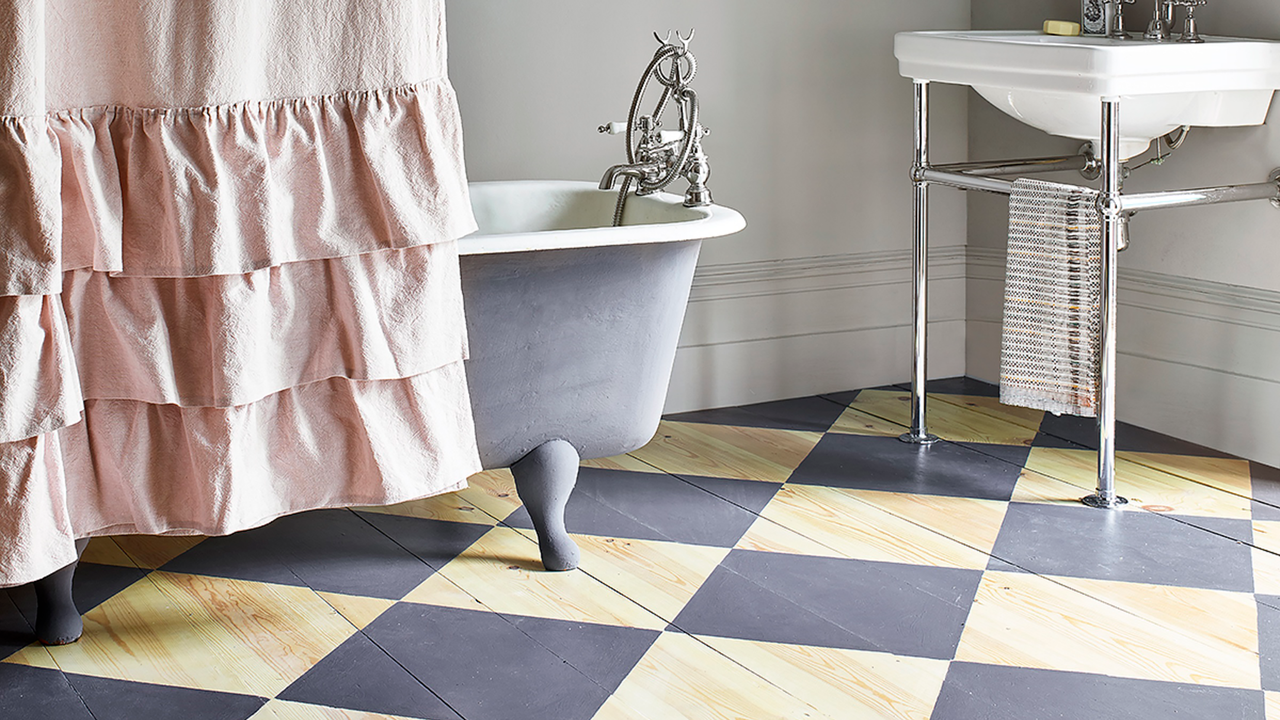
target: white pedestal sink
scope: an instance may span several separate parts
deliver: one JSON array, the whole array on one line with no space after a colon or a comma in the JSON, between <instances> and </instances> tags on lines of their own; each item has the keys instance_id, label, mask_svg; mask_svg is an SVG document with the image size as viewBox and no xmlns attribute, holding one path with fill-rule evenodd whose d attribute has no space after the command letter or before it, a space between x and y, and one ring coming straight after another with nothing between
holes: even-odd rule
<instances>
[{"instance_id":1,"label":"white pedestal sink","mask_svg":"<svg viewBox=\"0 0 1280 720\"><path fill-rule=\"evenodd\" d=\"M1067 37L1046 35L1036 31L935 31L898 33L894 42L901 75L917 80L968 85L1003 112L1051 134L1097 142L1100 134L1100 100L1124 100L1120 127L1120 157L1125 160L1146 150L1151 140L1184 125L1216 127L1258 125L1265 121L1274 90L1280 87L1280 42L1205 36L1206 43L1158 42L1087 36Z\"/></svg>"}]
</instances>

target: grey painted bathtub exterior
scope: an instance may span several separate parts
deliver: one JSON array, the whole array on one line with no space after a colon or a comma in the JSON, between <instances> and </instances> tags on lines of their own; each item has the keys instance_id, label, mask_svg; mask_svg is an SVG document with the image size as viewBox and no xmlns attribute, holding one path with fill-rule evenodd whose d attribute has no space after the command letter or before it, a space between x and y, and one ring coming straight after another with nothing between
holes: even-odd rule
<instances>
[{"instance_id":1,"label":"grey painted bathtub exterior","mask_svg":"<svg viewBox=\"0 0 1280 720\"><path fill-rule=\"evenodd\" d=\"M538 532L544 567L557 571L577 566L578 552L564 528L564 506L575 483L579 458L609 457L640 448L654 436L661 414L702 238L737 231L744 224L736 212L714 209L730 215L728 224L697 227L700 214L679 206L677 197L631 198L626 219L649 227L610 228L615 193L602 192L585 183L545 183L548 198L536 199L537 186L508 183L473 187L473 202L483 237L488 224L504 235L525 233L526 244L547 249L467 254L467 237L462 242L461 272L471 354L466 364L481 460L486 468L512 467L519 493ZM525 201L533 218L528 225L510 215L518 212ZM502 203L502 191L511 185L521 201Z\"/></svg>"}]
</instances>

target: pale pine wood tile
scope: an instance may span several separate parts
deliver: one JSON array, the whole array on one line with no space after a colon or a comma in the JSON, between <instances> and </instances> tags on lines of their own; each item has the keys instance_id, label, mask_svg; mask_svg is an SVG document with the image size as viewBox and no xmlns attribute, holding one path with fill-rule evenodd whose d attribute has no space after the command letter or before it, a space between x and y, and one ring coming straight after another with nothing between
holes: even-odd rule
<instances>
[{"instance_id":1,"label":"pale pine wood tile","mask_svg":"<svg viewBox=\"0 0 1280 720\"><path fill-rule=\"evenodd\" d=\"M1247 498L1252 494L1251 468L1248 461L1240 459L1130 452L1125 452L1118 455L1126 460L1174 476L1187 479L1240 497L1245 507L1249 507Z\"/></svg>"},{"instance_id":2,"label":"pale pine wood tile","mask_svg":"<svg viewBox=\"0 0 1280 720\"><path fill-rule=\"evenodd\" d=\"M656 468L628 454L604 458L583 460L580 466L602 469L652 473L659 472Z\"/></svg>"},{"instance_id":3,"label":"pale pine wood tile","mask_svg":"<svg viewBox=\"0 0 1280 720\"><path fill-rule=\"evenodd\" d=\"M1254 521L1252 525L1253 533L1253 543L1256 547L1252 548L1252 566L1256 592L1269 595L1280 595L1280 522L1272 521Z\"/></svg>"},{"instance_id":4,"label":"pale pine wood tile","mask_svg":"<svg viewBox=\"0 0 1280 720\"><path fill-rule=\"evenodd\" d=\"M854 497L861 502L871 505L887 513L924 527L987 554L993 548L1007 509L1006 502L980 499L864 490L854 491Z\"/></svg>"},{"instance_id":5,"label":"pale pine wood tile","mask_svg":"<svg viewBox=\"0 0 1280 720\"><path fill-rule=\"evenodd\" d=\"M1261 683L1256 644L1256 613L1249 594L1099 581L1043 577L1029 574L988 571L982 579L957 651L956 660L1003 665L1096 673L1122 677L1257 689ZM1200 621L1213 609L1225 616L1204 630L1187 626ZM1211 609L1192 611L1190 619L1180 619L1179 613L1198 606ZM1241 625L1235 630L1224 627L1232 623ZM1252 631L1253 645L1244 640Z\"/></svg>"},{"instance_id":6,"label":"pale pine wood tile","mask_svg":"<svg viewBox=\"0 0 1280 720\"><path fill-rule=\"evenodd\" d=\"M380 598L364 597L317 591L317 594L355 627L362 630L388 609L394 605L396 601Z\"/></svg>"},{"instance_id":7,"label":"pale pine wood tile","mask_svg":"<svg viewBox=\"0 0 1280 720\"><path fill-rule=\"evenodd\" d=\"M863 651L770 643L717 637L699 636L702 641L795 697L802 698L822 712L837 718L874 718L912 720L928 720L949 668L949 661Z\"/></svg>"},{"instance_id":8,"label":"pale pine wood tile","mask_svg":"<svg viewBox=\"0 0 1280 720\"><path fill-rule=\"evenodd\" d=\"M663 633L594 718L617 720L670 720L677 717L686 720L713 720L769 718L773 720L830 719L826 714L763 679L692 637L678 633Z\"/></svg>"},{"instance_id":9,"label":"pale pine wood tile","mask_svg":"<svg viewBox=\"0 0 1280 720\"><path fill-rule=\"evenodd\" d=\"M492 611L488 607L444 576L436 573L423 582L401 601L440 606L479 611Z\"/></svg>"},{"instance_id":10,"label":"pale pine wood tile","mask_svg":"<svg viewBox=\"0 0 1280 720\"><path fill-rule=\"evenodd\" d=\"M787 485L780 489L738 546L775 552L815 552L814 547L796 543L793 537L775 529L778 524L828 550L816 554L868 560L975 569L985 569L1005 511L1005 503L964 498L940 497L823 487ZM778 545L771 545L773 539L782 540Z\"/></svg>"},{"instance_id":11,"label":"pale pine wood tile","mask_svg":"<svg viewBox=\"0 0 1280 720\"><path fill-rule=\"evenodd\" d=\"M547 572L540 566L537 544L514 529L497 526L403 599L407 601L431 604L448 604L451 597L456 602L466 602L474 609L476 600L494 612L661 630L667 624L662 619L579 569L561 572ZM443 589L440 584L445 581L453 583L467 598Z\"/></svg>"},{"instance_id":12,"label":"pale pine wood tile","mask_svg":"<svg viewBox=\"0 0 1280 720\"><path fill-rule=\"evenodd\" d=\"M968 395L938 394L929 396L941 402L960 407L988 416L997 421L1021 427L1034 433L1038 433L1046 411L1004 404L996 397Z\"/></svg>"},{"instance_id":13,"label":"pale pine wood tile","mask_svg":"<svg viewBox=\"0 0 1280 720\"><path fill-rule=\"evenodd\" d=\"M359 511L492 526L520 507L521 503L516 492L514 481L508 469L484 471L468 478L468 488L459 491L387 506L355 508Z\"/></svg>"},{"instance_id":14,"label":"pale pine wood tile","mask_svg":"<svg viewBox=\"0 0 1280 720\"><path fill-rule=\"evenodd\" d=\"M1117 453L1116 488L1119 494L1129 499L1131 506L1156 512L1241 519L1251 518L1248 485L1244 485L1244 496L1221 488L1239 486L1240 479L1229 474L1214 475L1214 468L1238 469L1233 464L1201 463L1196 461L1213 459L1187 458L1185 463L1181 456L1157 456L1134 453ZM1033 448L1024 469L1066 482L1079 488L1086 494L1092 492L1097 483L1097 460L1095 451L1049 448ZM1164 467L1177 467L1203 481L1212 479L1212 486L1154 468L1148 464L1155 458L1167 459Z\"/></svg>"},{"instance_id":15,"label":"pale pine wood tile","mask_svg":"<svg viewBox=\"0 0 1280 720\"><path fill-rule=\"evenodd\" d=\"M37 643L33 643L3 660L3 662L47 669L58 669L57 664L44 645Z\"/></svg>"},{"instance_id":16,"label":"pale pine wood tile","mask_svg":"<svg viewBox=\"0 0 1280 720\"><path fill-rule=\"evenodd\" d=\"M860 412L880 418L905 427L909 427L911 421L910 392L898 390L861 390L849 407ZM936 396L929 394L926 399L930 401ZM928 419L932 422L932 415Z\"/></svg>"},{"instance_id":17,"label":"pale pine wood tile","mask_svg":"<svg viewBox=\"0 0 1280 720\"><path fill-rule=\"evenodd\" d=\"M1030 446L1037 433L1043 412L1001 405L992 398L931 393L927 396L928 404L927 425L929 432L950 441ZM911 414L909 391L863 390L849 407L858 411L909 427Z\"/></svg>"},{"instance_id":18,"label":"pale pine wood tile","mask_svg":"<svg viewBox=\"0 0 1280 720\"><path fill-rule=\"evenodd\" d=\"M667 473L783 483L822 437L822 433L663 421L654 439L645 447L630 453L634 457Z\"/></svg>"},{"instance_id":19,"label":"pale pine wood tile","mask_svg":"<svg viewBox=\"0 0 1280 720\"><path fill-rule=\"evenodd\" d=\"M773 520L762 516L757 519L735 546L735 549L803 555L811 555L827 557L849 557L846 553L811 538Z\"/></svg>"},{"instance_id":20,"label":"pale pine wood tile","mask_svg":"<svg viewBox=\"0 0 1280 720\"><path fill-rule=\"evenodd\" d=\"M67 672L152 683L272 697L285 688L357 630L310 589L200 576L155 572L85 614L85 635L75 644L48 649L60 668Z\"/></svg>"},{"instance_id":21,"label":"pale pine wood tile","mask_svg":"<svg viewBox=\"0 0 1280 720\"><path fill-rule=\"evenodd\" d=\"M668 622L675 618L728 553L728 549L667 542L573 535L581 551L580 569ZM527 537L536 538L532 531L523 531Z\"/></svg>"},{"instance_id":22,"label":"pale pine wood tile","mask_svg":"<svg viewBox=\"0 0 1280 720\"><path fill-rule=\"evenodd\" d=\"M1121 582L1084 578L1054 576L1055 580L1080 592L1120 608L1134 615L1183 635L1196 644L1223 648L1247 665L1257 666L1258 639L1256 602L1252 593L1138 583Z\"/></svg>"},{"instance_id":23,"label":"pale pine wood tile","mask_svg":"<svg viewBox=\"0 0 1280 720\"><path fill-rule=\"evenodd\" d=\"M901 425L864 412L853 407L848 407L830 428L828 432L869 436L879 436L896 437L909 430L909 417L907 425Z\"/></svg>"},{"instance_id":24,"label":"pale pine wood tile","mask_svg":"<svg viewBox=\"0 0 1280 720\"><path fill-rule=\"evenodd\" d=\"M125 535L112 537L113 542L139 567L145 569L157 569L205 540L205 536L199 535Z\"/></svg>"},{"instance_id":25,"label":"pale pine wood tile","mask_svg":"<svg viewBox=\"0 0 1280 720\"><path fill-rule=\"evenodd\" d=\"M95 537L90 540L80 558L82 562L133 568L139 567L132 558L109 537Z\"/></svg>"},{"instance_id":26,"label":"pale pine wood tile","mask_svg":"<svg viewBox=\"0 0 1280 720\"><path fill-rule=\"evenodd\" d=\"M1265 711L1267 720L1280 720L1280 692L1275 692L1269 691L1265 693Z\"/></svg>"},{"instance_id":27,"label":"pale pine wood tile","mask_svg":"<svg viewBox=\"0 0 1280 720\"><path fill-rule=\"evenodd\" d=\"M1084 488L1079 485L1024 468L1021 472L1010 500L1016 502L1051 504L1076 506L1080 504L1080 499L1092 492L1092 488ZM1033 449L1032 454L1036 453L1038 449Z\"/></svg>"},{"instance_id":28,"label":"pale pine wood tile","mask_svg":"<svg viewBox=\"0 0 1280 720\"><path fill-rule=\"evenodd\" d=\"M248 720L412 720L400 716L351 710L272 699Z\"/></svg>"}]
</instances>

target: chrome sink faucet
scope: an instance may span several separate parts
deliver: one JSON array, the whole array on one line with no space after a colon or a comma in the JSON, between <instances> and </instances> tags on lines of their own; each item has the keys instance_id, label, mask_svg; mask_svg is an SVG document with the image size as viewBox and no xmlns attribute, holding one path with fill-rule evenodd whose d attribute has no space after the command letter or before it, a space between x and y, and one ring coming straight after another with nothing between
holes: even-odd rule
<instances>
[{"instance_id":1,"label":"chrome sink faucet","mask_svg":"<svg viewBox=\"0 0 1280 720\"><path fill-rule=\"evenodd\" d=\"M1198 33L1197 21L1194 14L1195 8L1206 4L1208 0L1155 0L1153 17L1144 36L1148 40L1164 42L1172 39L1174 20L1174 7L1179 6L1185 7L1184 26L1178 41L1182 42L1199 43L1204 41Z\"/></svg>"}]
</instances>

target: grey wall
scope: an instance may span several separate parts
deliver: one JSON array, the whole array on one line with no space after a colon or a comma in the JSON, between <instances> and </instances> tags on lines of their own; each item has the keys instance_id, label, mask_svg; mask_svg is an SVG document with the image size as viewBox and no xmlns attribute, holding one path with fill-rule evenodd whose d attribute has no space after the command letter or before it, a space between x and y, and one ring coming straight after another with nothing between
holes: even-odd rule
<instances>
[{"instance_id":1,"label":"grey wall","mask_svg":"<svg viewBox=\"0 0 1280 720\"><path fill-rule=\"evenodd\" d=\"M1120 256L1118 410L1120 419L1279 466L1280 444L1275 441L1280 422L1280 213L1265 202L1144 213L1132 221L1132 246ZM1264 180L1280 162L1280 103L1274 103L1268 124L1258 128L1194 129L1184 146L1162 165L1140 169L1126 183L1126 191L1137 192ZM972 194L969 199L969 281L967 287L967 369L971 375L989 380L997 378L1006 205L998 198ZM970 153L975 159L1074 151L1078 142L1053 138L1004 117L975 95L969 106ZM1198 13L1204 33L1280 39L1280 5L1274 0L1213 0ZM1080 14L1075 0L972 0L972 24L979 29L1038 27L1044 18L1074 19ZM1143 26L1151 11L1151 0L1141 0L1133 7L1131 27ZM1079 176L1064 175L1062 182L1079 182Z\"/></svg>"},{"instance_id":2,"label":"grey wall","mask_svg":"<svg viewBox=\"0 0 1280 720\"><path fill-rule=\"evenodd\" d=\"M704 144L714 170L710 183L717 202L739 209L748 220L748 229L736 236L705 243L666 408L672 411L754 402L905 380L910 370L910 241L911 83L897 75L891 37L899 30L968 27L970 0L907 0L891 3L851 3L846 0L652 0L642 6L595 0L453 0L447 3L451 73L463 114L468 172L473 180L539 178L598 180L603 170L625 156L620 138L596 135L597 124L624 118L640 73L656 48L651 32L696 27L697 81L704 123L713 131ZM965 199L957 193L938 194L933 235L933 315L931 369L936 376L965 372ZM948 120L935 129L935 154L945 161L965 158L967 91L941 87L933 97L935 112Z\"/></svg>"}]
</instances>

